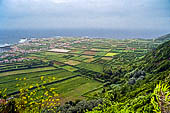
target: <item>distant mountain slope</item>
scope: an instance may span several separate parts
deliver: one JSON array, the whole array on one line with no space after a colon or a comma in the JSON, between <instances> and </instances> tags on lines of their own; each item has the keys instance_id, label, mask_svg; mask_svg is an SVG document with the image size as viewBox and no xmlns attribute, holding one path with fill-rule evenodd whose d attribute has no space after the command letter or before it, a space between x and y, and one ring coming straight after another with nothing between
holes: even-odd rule
<instances>
[{"instance_id":1,"label":"distant mountain slope","mask_svg":"<svg viewBox=\"0 0 170 113\"><path fill-rule=\"evenodd\" d=\"M160 103L157 101L153 100L153 94L156 84L160 83L166 83L168 87L170 84L170 41L168 41L160 45L155 49L150 52L143 58L136 62L137 63L130 64L132 70L128 71L128 69L124 75L124 76L119 77L119 80L126 80L128 81L121 84L112 84L106 94L103 94L107 101L105 105L101 106L104 107L100 110L89 112L92 113L102 113L102 111L104 111L110 113L142 113L154 113L154 107L153 102L156 103ZM158 104L154 104L157 105L158 107Z\"/></svg>"},{"instance_id":2,"label":"distant mountain slope","mask_svg":"<svg viewBox=\"0 0 170 113\"><path fill-rule=\"evenodd\" d=\"M153 50L145 56L143 60L144 60L144 64L143 62L144 65L142 65L147 71L154 72L154 71L156 72L160 72L165 70L169 68L170 68L170 41L168 41L160 45L155 49Z\"/></svg>"},{"instance_id":3,"label":"distant mountain slope","mask_svg":"<svg viewBox=\"0 0 170 113\"><path fill-rule=\"evenodd\" d=\"M170 34L168 34L163 36L162 36L156 39L155 41L164 41L162 42L169 41L170 39Z\"/></svg>"}]
</instances>

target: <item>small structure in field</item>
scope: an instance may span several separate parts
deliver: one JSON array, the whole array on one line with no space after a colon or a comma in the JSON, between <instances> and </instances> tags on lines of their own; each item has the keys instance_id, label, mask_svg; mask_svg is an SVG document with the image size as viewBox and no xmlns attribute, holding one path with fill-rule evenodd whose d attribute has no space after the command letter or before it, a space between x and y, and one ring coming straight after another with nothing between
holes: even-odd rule
<instances>
[{"instance_id":1,"label":"small structure in field","mask_svg":"<svg viewBox=\"0 0 170 113\"><path fill-rule=\"evenodd\" d=\"M66 53L72 50L60 49L52 49L47 51L52 52L59 52Z\"/></svg>"}]
</instances>

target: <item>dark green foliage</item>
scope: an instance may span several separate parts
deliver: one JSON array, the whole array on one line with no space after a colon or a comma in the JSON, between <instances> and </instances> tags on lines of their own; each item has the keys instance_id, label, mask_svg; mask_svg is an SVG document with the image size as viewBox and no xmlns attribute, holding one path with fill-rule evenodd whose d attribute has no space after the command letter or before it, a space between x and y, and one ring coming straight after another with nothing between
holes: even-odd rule
<instances>
[{"instance_id":1,"label":"dark green foliage","mask_svg":"<svg viewBox=\"0 0 170 113\"><path fill-rule=\"evenodd\" d=\"M152 94L155 88L155 85L159 83L159 81L170 83L170 41L168 41L161 45L157 48L148 53L144 58L137 60L130 65L131 68L127 69L124 67L128 65L124 65L120 66L123 68L115 70L114 72L111 68L105 70L106 75L110 75L110 78L108 76L108 79L112 79L112 83L113 83L110 88L105 91L105 94L101 94L101 97L106 99L104 100L106 100L104 104L96 109L95 109L90 113L101 113L105 112L114 113L129 113L133 112L142 113L140 112L150 113L154 112L154 110L155 106L151 102ZM123 80L127 82L119 82Z\"/></svg>"},{"instance_id":2,"label":"dark green foliage","mask_svg":"<svg viewBox=\"0 0 170 113\"><path fill-rule=\"evenodd\" d=\"M74 102L70 101L66 103L64 104L66 105L60 106L57 110L57 112L64 113L82 113L86 111L90 111L95 107L97 107L100 103L101 105L103 101L101 100L103 99L98 99L100 100L96 100L84 101L86 100L82 101L78 101Z\"/></svg>"}]
</instances>

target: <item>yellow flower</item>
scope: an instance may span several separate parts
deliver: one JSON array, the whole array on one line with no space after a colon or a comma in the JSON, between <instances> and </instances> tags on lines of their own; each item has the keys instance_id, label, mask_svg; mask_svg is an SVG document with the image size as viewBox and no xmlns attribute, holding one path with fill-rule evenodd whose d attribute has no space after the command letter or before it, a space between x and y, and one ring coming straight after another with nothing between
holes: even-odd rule
<instances>
[{"instance_id":1,"label":"yellow flower","mask_svg":"<svg viewBox=\"0 0 170 113\"><path fill-rule=\"evenodd\" d=\"M50 91L52 91L56 88L50 88Z\"/></svg>"},{"instance_id":2,"label":"yellow flower","mask_svg":"<svg viewBox=\"0 0 170 113\"><path fill-rule=\"evenodd\" d=\"M46 100L42 99L42 103Z\"/></svg>"},{"instance_id":3,"label":"yellow flower","mask_svg":"<svg viewBox=\"0 0 170 113\"><path fill-rule=\"evenodd\" d=\"M18 78L15 79L18 80Z\"/></svg>"},{"instance_id":4,"label":"yellow flower","mask_svg":"<svg viewBox=\"0 0 170 113\"><path fill-rule=\"evenodd\" d=\"M18 90L22 93L23 89Z\"/></svg>"},{"instance_id":5,"label":"yellow flower","mask_svg":"<svg viewBox=\"0 0 170 113\"><path fill-rule=\"evenodd\" d=\"M23 97L21 98L25 100L26 98L27 97Z\"/></svg>"},{"instance_id":6,"label":"yellow flower","mask_svg":"<svg viewBox=\"0 0 170 113\"><path fill-rule=\"evenodd\" d=\"M26 78L22 79L25 80L26 80Z\"/></svg>"},{"instance_id":7,"label":"yellow flower","mask_svg":"<svg viewBox=\"0 0 170 113\"><path fill-rule=\"evenodd\" d=\"M30 95L33 95L33 92L31 92Z\"/></svg>"},{"instance_id":8,"label":"yellow flower","mask_svg":"<svg viewBox=\"0 0 170 113\"><path fill-rule=\"evenodd\" d=\"M54 80L57 78L53 77L53 81Z\"/></svg>"},{"instance_id":9,"label":"yellow flower","mask_svg":"<svg viewBox=\"0 0 170 113\"><path fill-rule=\"evenodd\" d=\"M33 88L32 84L29 88L31 88L29 89Z\"/></svg>"},{"instance_id":10,"label":"yellow flower","mask_svg":"<svg viewBox=\"0 0 170 113\"><path fill-rule=\"evenodd\" d=\"M52 96L47 97L50 98L52 98Z\"/></svg>"},{"instance_id":11,"label":"yellow flower","mask_svg":"<svg viewBox=\"0 0 170 113\"><path fill-rule=\"evenodd\" d=\"M44 84L48 82L44 81L43 81Z\"/></svg>"},{"instance_id":12,"label":"yellow flower","mask_svg":"<svg viewBox=\"0 0 170 113\"><path fill-rule=\"evenodd\" d=\"M44 78L44 76L41 76L40 79L43 80Z\"/></svg>"},{"instance_id":13,"label":"yellow flower","mask_svg":"<svg viewBox=\"0 0 170 113\"><path fill-rule=\"evenodd\" d=\"M56 99L56 101L59 101L59 99Z\"/></svg>"},{"instance_id":14,"label":"yellow flower","mask_svg":"<svg viewBox=\"0 0 170 113\"><path fill-rule=\"evenodd\" d=\"M16 84L17 88L19 85L20 84Z\"/></svg>"},{"instance_id":15,"label":"yellow flower","mask_svg":"<svg viewBox=\"0 0 170 113\"><path fill-rule=\"evenodd\" d=\"M58 94L54 94L54 97L60 96Z\"/></svg>"},{"instance_id":16,"label":"yellow flower","mask_svg":"<svg viewBox=\"0 0 170 113\"><path fill-rule=\"evenodd\" d=\"M27 92L30 90L26 89Z\"/></svg>"},{"instance_id":17,"label":"yellow flower","mask_svg":"<svg viewBox=\"0 0 170 113\"><path fill-rule=\"evenodd\" d=\"M39 85L40 84L36 83L36 86L39 87Z\"/></svg>"},{"instance_id":18,"label":"yellow flower","mask_svg":"<svg viewBox=\"0 0 170 113\"><path fill-rule=\"evenodd\" d=\"M29 102L25 101L24 100L24 104L27 104Z\"/></svg>"}]
</instances>

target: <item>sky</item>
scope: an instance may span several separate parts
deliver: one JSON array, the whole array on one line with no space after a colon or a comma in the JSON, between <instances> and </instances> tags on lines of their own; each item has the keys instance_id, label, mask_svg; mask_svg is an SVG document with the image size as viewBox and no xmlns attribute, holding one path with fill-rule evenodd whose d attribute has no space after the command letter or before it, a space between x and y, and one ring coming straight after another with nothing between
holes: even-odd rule
<instances>
[{"instance_id":1,"label":"sky","mask_svg":"<svg viewBox=\"0 0 170 113\"><path fill-rule=\"evenodd\" d=\"M99 29L128 29L135 30L133 29L162 30L170 30L170 0L0 0L0 29L48 29L65 28L69 29L78 28L86 29L90 28Z\"/></svg>"}]
</instances>

